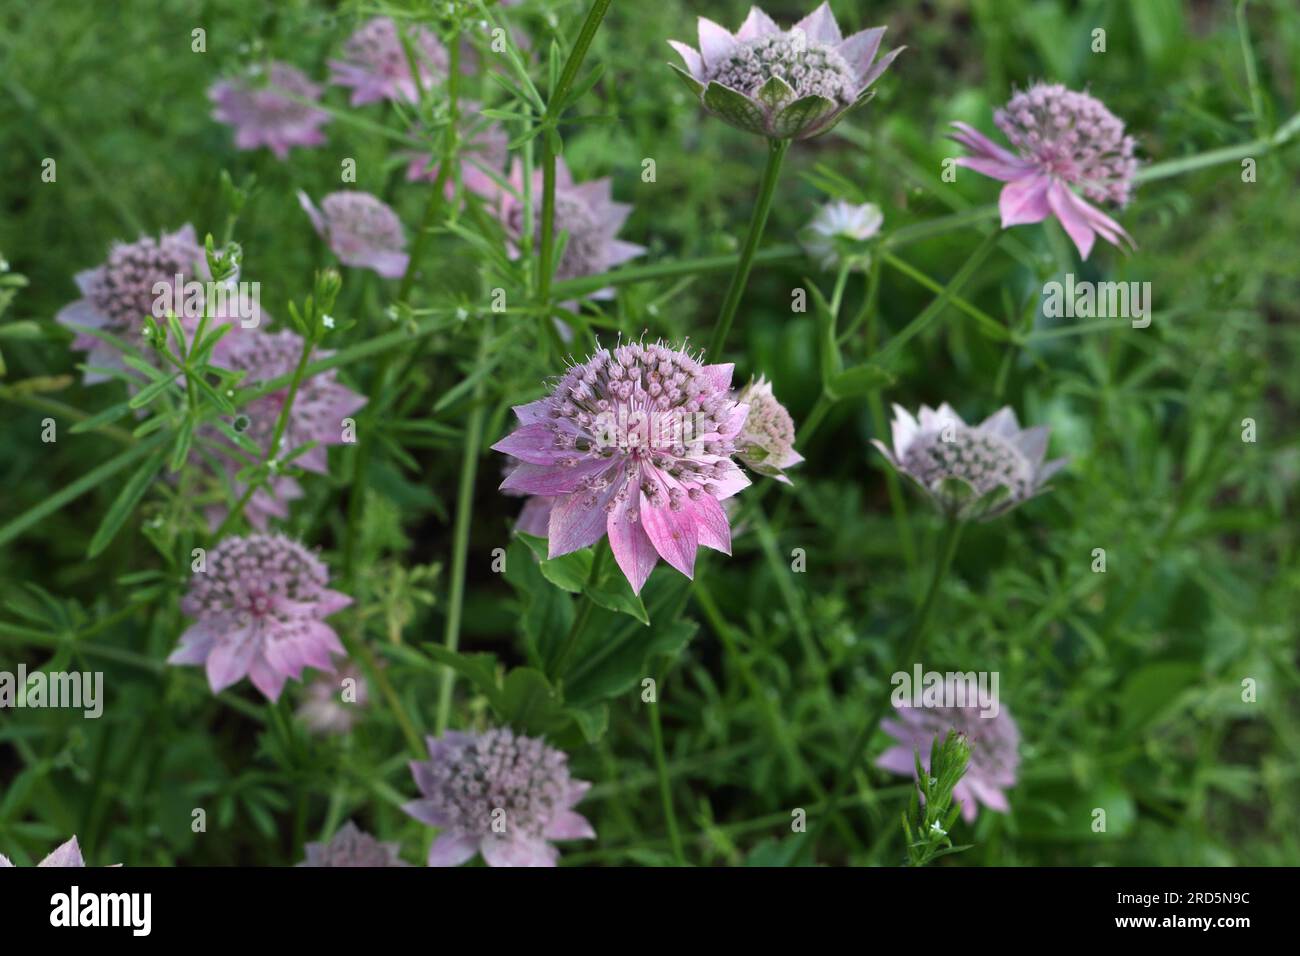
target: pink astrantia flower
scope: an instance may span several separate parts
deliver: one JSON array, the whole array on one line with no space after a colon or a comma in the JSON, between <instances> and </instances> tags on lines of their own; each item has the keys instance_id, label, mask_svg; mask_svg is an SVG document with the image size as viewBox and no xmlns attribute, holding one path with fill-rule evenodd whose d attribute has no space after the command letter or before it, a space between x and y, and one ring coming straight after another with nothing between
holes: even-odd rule
<instances>
[{"instance_id":1,"label":"pink astrantia flower","mask_svg":"<svg viewBox=\"0 0 1300 956\"><path fill-rule=\"evenodd\" d=\"M380 842L348 821L334 835L328 842L306 843L305 848L306 859L297 865L305 867L366 867L373 868L404 867L408 865L399 858L400 844L393 842Z\"/></svg>"},{"instance_id":2,"label":"pink astrantia flower","mask_svg":"<svg viewBox=\"0 0 1300 956\"><path fill-rule=\"evenodd\" d=\"M1021 429L1014 411L1006 406L976 426L967 425L947 403L934 410L923 404L917 417L895 404L892 426L893 450L877 439L871 441L896 470L918 483L945 514L962 520L995 518L1045 490L1047 481L1069 462L1065 458L1045 462L1050 430L1047 425Z\"/></svg>"},{"instance_id":3,"label":"pink astrantia flower","mask_svg":"<svg viewBox=\"0 0 1300 956\"><path fill-rule=\"evenodd\" d=\"M328 474L328 446L344 444L345 421L365 405L367 399L339 382L334 369L303 378L298 387L276 457L314 441L315 446L293 459L294 466L318 474ZM246 386L267 382L292 373L301 355L304 341L295 332L284 330L275 333L246 331L227 335L222 344L229 343L216 360L218 365L245 373L241 383ZM265 531L269 517L284 519L289 515L287 503L302 496L301 487L293 477L278 473L256 490L245 506L245 515L255 528ZM266 453L272 451L269 446L289 392L288 386L252 400L242 409L237 423L243 426L243 434ZM246 489L234 476L248 463L231 448L228 454L217 453L236 500ZM215 504L206 511L210 525L215 528L224 520L226 508ZM214 427L203 431L218 449L226 441ZM313 352L312 360L327 358L332 352L321 350Z\"/></svg>"},{"instance_id":4,"label":"pink astrantia flower","mask_svg":"<svg viewBox=\"0 0 1300 956\"><path fill-rule=\"evenodd\" d=\"M270 148L279 159L286 159L291 146L318 146L326 140L319 127L331 121L330 114L303 101L318 101L322 90L293 65L274 61L266 71L257 66L245 76L215 83L209 91L209 97L215 106L212 118L235 127L235 144L240 149Z\"/></svg>"},{"instance_id":5,"label":"pink astrantia flower","mask_svg":"<svg viewBox=\"0 0 1300 956\"><path fill-rule=\"evenodd\" d=\"M782 31L766 12L754 6L735 36L713 21L699 17L699 50L677 41L669 41L688 69L673 67L707 110L734 126L773 139L807 139L830 130L850 108L871 98L868 89L903 49L899 48L876 60L886 27L874 27L844 38L828 3L824 3L788 31Z\"/></svg>"},{"instance_id":6,"label":"pink astrantia flower","mask_svg":"<svg viewBox=\"0 0 1300 956\"><path fill-rule=\"evenodd\" d=\"M342 734L349 733L359 719L361 714L369 705L368 684L355 664L346 663L333 675L320 674L308 684L304 698L296 711L297 715L314 734Z\"/></svg>"},{"instance_id":7,"label":"pink astrantia flower","mask_svg":"<svg viewBox=\"0 0 1300 956\"><path fill-rule=\"evenodd\" d=\"M492 447L524 462L506 478L501 490L556 497L548 525L549 556L556 557L593 544L607 534L617 563L638 594L660 556L687 577L692 576L698 545L730 554L730 527L721 503L751 483L732 459L749 408L728 394L733 365L704 365L685 352L658 344L628 343L611 350L602 349L585 362L569 369L550 396L514 409L523 426Z\"/></svg>"},{"instance_id":8,"label":"pink astrantia flower","mask_svg":"<svg viewBox=\"0 0 1300 956\"><path fill-rule=\"evenodd\" d=\"M198 619L181 636L178 648L168 657L168 664L203 665L214 694L246 677L271 701L277 700L288 677L299 679L305 666L333 672L332 655L345 653L336 633L323 619L352 603L352 598L328 588L328 572L323 562L300 544L282 535L253 534L247 537L228 536L207 553L205 568L195 572L180 608L188 616Z\"/></svg>"},{"instance_id":9,"label":"pink astrantia flower","mask_svg":"<svg viewBox=\"0 0 1300 956\"><path fill-rule=\"evenodd\" d=\"M901 707L895 704L896 721L885 719L880 726L898 742L876 758L876 765L891 772L911 777L915 775L914 752L919 750L922 766L928 771L931 746L936 734L942 742L950 729L962 734L969 740L971 754L966 773L954 790L954 798L960 803L962 816L969 822L975 820L979 803L998 812L1008 812L1009 806L1005 793L1017 782L1019 731L1006 706L1002 704L995 715L981 716L981 705L942 707Z\"/></svg>"},{"instance_id":10,"label":"pink astrantia flower","mask_svg":"<svg viewBox=\"0 0 1300 956\"><path fill-rule=\"evenodd\" d=\"M143 237L132 243L114 243L105 262L96 268L77 273L75 279L83 297L62 308L55 319L77 332L72 344L73 349L88 351L87 364L92 367L123 368L122 353L113 345L83 330L96 329L123 338L128 345L139 346L146 316L152 315L159 295L153 288L161 283L174 290L178 274L183 281L206 281L209 277L205 254L192 225L186 224L173 233L163 233L158 239ZM109 378L102 372L86 371L84 380L88 384L105 381ZM196 322L183 320L189 332Z\"/></svg>"},{"instance_id":11,"label":"pink astrantia flower","mask_svg":"<svg viewBox=\"0 0 1300 956\"><path fill-rule=\"evenodd\" d=\"M745 466L756 472L790 484L783 470L803 462L803 456L794 450L795 429L792 417L775 396L770 383L761 375L757 380L751 382L736 395L736 401L749 409L744 425L735 440L736 456Z\"/></svg>"},{"instance_id":12,"label":"pink astrantia flower","mask_svg":"<svg viewBox=\"0 0 1300 956\"><path fill-rule=\"evenodd\" d=\"M417 85L396 24L391 18L381 17L369 20L345 42L342 60L330 60L331 82L351 89L350 105L359 106L385 99L418 102ZM449 58L445 48L433 33L423 26L409 26L405 30L419 74L420 87L427 90L447 74Z\"/></svg>"},{"instance_id":13,"label":"pink astrantia flower","mask_svg":"<svg viewBox=\"0 0 1300 956\"><path fill-rule=\"evenodd\" d=\"M74 836L51 852L39 863L37 867L70 868L80 868L85 866L84 860L78 844L77 838ZM0 868L15 866L5 855L0 855Z\"/></svg>"},{"instance_id":14,"label":"pink astrantia flower","mask_svg":"<svg viewBox=\"0 0 1300 956\"><path fill-rule=\"evenodd\" d=\"M461 182L467 190L483 195L491 195L495 188L495 181L489 171L499 177L503 174L507 156L508 137L499 124L484 121L478 114L479 108L477 104L465 102L460 135L461 149L457 158ZM410 182L436 182L439 174L440 164L437 156L424 153L411 153L405 179ZM450 199L454 193L455 183L450 175L444 188L446 196Z\"/></svg>"},{"instance_id":15,"label":"pink astrantia flower","mask_svg":"<svg viewBox=\"0 0 1300 956\"><path fill-rule=\"evenodd\" d=\"M401 278L406 270L409 256L404 252L406 241L400 220L391 208L373 195L357 191L339 191L325 195L318 210L304 191L299 191L298 199L317 232L345 265L372 269L385 278Z\"/></svg>"},{"instance_id":16,"label":"pink astrantia flower","mask_svg":"<svg viewBox=\"0 0 1300 956\"><path fill-rule=\"evenodd\" d=\"M995 111L994 121L1016 149L1013 154L965 123L952 124L958 131L950 136L973 154L957 160L958 164L1007 183L1000 195L1001 226L1036 223L1054 215L1076 245L1082 258L1087 259L1097 235L1114 245L1135 243L1119 224L1088 202L1109 202L1122 207L1131 199L1137 167L1134 137L1125 135L1124 124L1094 97L1056 85L1038 84L1016 93L1004 108Z\"/></svg>"},{"instance_id":17,"label":"pink astrantia flower","mask_svg":"<svg viewBox=\"0 0 1300 956\"><path fill-rule=\"evenodd\" d=\"M567 234L563 253L555 268L555 278L559 281L603 273L645 252L645 247L617 239L617 234L631 212L631 205L613 201L611 179L607 177L576 184L567 166L561 158L557 163L555 206L555 233L557 245L561 234ZM511 242L512 253L517 255L524 232L525 216L523 165L517 159L511 168L510 190L502 189L494 183L485 189L485 194L496 202L499 218ZM535 170L532 181L534 248L541 241L542 170ZM613 289L603 289L591 294L598 299L613 297Z\"/></svg>"},{"instance_id":18,"label":"pink astrantia flower","mask_svg":"<svg viewBox=\"0 0 1300 956\"><path fill-rule=\"evenodd\" d=\"M571 778L566 755L538 740L501 728L476 734L448 731L440 738L427 737L430 761L409 764L422 798L406 804L403 809L414 818L442 830L429 851L428 866L457 866L480 852L489 866L556 866L558 851L549 841L595 838L590 822L572 809L585 795L591 784Z\"/></svg>"}]
</instances>

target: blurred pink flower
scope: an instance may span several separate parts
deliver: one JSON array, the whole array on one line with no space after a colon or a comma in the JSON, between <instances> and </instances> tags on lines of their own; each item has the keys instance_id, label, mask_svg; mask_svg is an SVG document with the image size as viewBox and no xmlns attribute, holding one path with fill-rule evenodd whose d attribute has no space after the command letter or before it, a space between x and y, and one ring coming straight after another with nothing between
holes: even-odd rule
<instances>
[{"instance_id":1,"label":"blurred pink flower","mask_svg":"<svg viewBox=\"0 0 1300 956\"><path fill-rule=\"evenodd\" d=\"M757 380L751 382L736 395L736 402L750 407L744 425L735 440L737 458L753 471L774 478L782 483L791 484L783 471L804 461L804 457L794 450L795 430L793 420L786 408L776 399L770 383L761 375Z\"/></svg>"},{"instance_id":2,"label":"blurred pink flower","mask_svg":"<svg viewBox=\"0 0 1300 956\"><path fill-rule=\"evenodd\" d=\"M895 704L895 712L899 720L882 720L881 727L899 742L877 757L876 766L912 778L915 774L914 751L919 750L922 766L928 771L931 746L936 734L942 741L950 729L962 734L969 740L971 755L966 773L954 790L954 798L960 802L962 817L969 822L976 818L979 803L997 812L1008 812L1009 806L1005 792L1017 783L1019 731L1005 705L1001 705L995 716L982 717L980 704L963 707L901 707Z\"/></svg>"},{"instance_id":3,"label":"blurred pink flower","mask_svg":"<svg viewBox=\"0 0 1300 956\"><path fill-rule=\"evenodd\" d=\"M1006 406L978 425L967 425L947 403L934 410L923 404L917 417L895 404L892 426L893 449L873 438L872 443L897 471L915 481L945 514L962 520L995 518L1045 490L1047 481L1068 463L1068 459L1045 460L1050 432L1048 425L1021 429L1014 410Z\"/></svg>"},{"instance_id":4,"label":"blurred pink flower","mask_svg":"<svg viewBox=\"0 0 1300 956\"><path fill-rule=\"evenodd\" d=\"M685 352L658 344L628 343L611 351L603 349L562 376L552 395L514 409L523 426L492 447L521 460L500 489L556 498L548 523L549 556L556 557L593 544L607 534L617 563L638 594L660 557L688 577L692 575L698 545L730 554L730 527L721 503L751 483L732 459L749 407L730 398L731 365L703 365Z\"/></svg>"},{"instance_id":5,"label":"blurred pink flower","mask_svg":"<svg viewBox=\"0 0 1300 956\"><path fill-rule=\"evenodd\" d=\"M566 755L536 739L502 728L476 734L448 731L440 738L427 737L430 761L409 764L422 798L406 804L403 809L418 821L442 829L429 851L428 866L457 866L480 852L489 866L556 866L558 851L549 841L595 838L590 822L572 809L585 795L591 784L571 778Z\"/></svg>"},{"instance_id":6,"label":"blurred pink flower","mask_svg":"<svg viewBox=\"0 0 1300 956\"><path fill-rule=\"evenodd\" d=\"M305 848L306 859L298 866L311 867L367 867L372 868L403 867L408 865L399 858L400 846L397 842L380 842L349 821L339 828L328 842L306 843Z\"/></svg>"},{"instance_id":7,"label":"blurred pink flower","mask_svg":"<svg viewBox=\"0 0 1300 956\"><path fill-rule=\"evenodd\" d=\"M86 363L93 367L123 369L122 352L113 345L81 329L86 328L100 330L124 339L127 345L141 347L145 316L152 316L159 294L154 291L155 284L164 283L171 289L176 288L176 275L182 276L182 282L205 281L209 278L205 254L192 225L186 224L173 233L162 233L158 239L143 237L132 243L113 242L106 261L96 268L77 273L75 280L83 296L59 311L55 319L77 332L71 348L88 352ZM84 381L89 384L105 381L110 377L97 371L86 371ZM191 332L198 321L182 318L182 325Z\"/></svg>"},{"instance_id":8,"label":"blurred pink flower","mask_svg":"<svg viewBox=\"0 0 1300 956\"><path fill-rule=\"evenodd\" d=\"M957 131L950 136L973 154L957 160L958 164L1007 183L1000 195L1002 227L1040 222L1055 215L1086 261L1097 235L1114 245L1135 243L1119 224L1084 199L1124 206L1131 199L1138 162L1134 156L1136 141L1124 133L1124 124L1094 97L1057 85L1037 84L1014 95L1004 108L997 110L993 119L1018 152L1008 151L965 123L953 123Z\"/></svg>"},{"instance_id":9,"label":"blurred pink flower","mask_svg":"<svg viewBox=\"0 0 1300 956\"><path fill-rule=\"evenodd\" d=\"M296 711L297 715L314 734L346 734L351 730L369 704L368 684L356 665L349 662L332 675L320 674L308 684L303 700Z\"/></svg>"},{"instance_id":10,"label":"blurred pink flower","mask_svg":"<svg viewBox=\"0 0 1300 956\"><path fill-rule=\"evenodd\" d=\"M194 573L180 610L197 620L181 636L178 648L168 657L168 664L205 666L210 687L215 694L246 677L270 700L277 701L287 678L299 679L305 666L333 672L332 655L345 653L336 633L323 619L353 603L351 597L329 589L326 565L299 543L281 535L228 536L207 553L204 567Z\"/></svg>"},{"instance_id":11,"label":"blurred pink flower","mask_svg":"<svg viewBox=\"0 0 1300 956\"><path fill-rule=\"evenodd\" d=\"M460 134L461 149L458 156L459 174L465 189L483 195L491 195L497 186L488 170L500 177L504 175L507 153L508 137L500 125L477 116L479 108L476 103L466 102L461 105L463 110ZM437 182L440 166L438 156L425 153L410 153L405 179L410 182ZM450 176L445 185L445 195L450 199L454 193L455 183Z\"/></svg>"},{"instance_id":12,"label":"blurred pink flower","mask_svg":"<svg viewBox=\"0 0 1300 956\"><path fill-rule=\"evenodd\" d=\"M903 49L899 48L876 60L886 27L875 27L844 38L828 3L824 3L789 30L783 32L766 12L754 6L735 36L713 21L699 17L699 51L678 41L669 41L688 69L673 67L707 110L737 128L773 139L805 139L824 133L835 125L848 109L871 98L868 89Z\"/></svg>"},{"instance_id":13,"label":"blurred pink flower","mask_svg":"<svg viewBox=\"0 0 1300 956\"><path fill-rule=\"evenodd\" d=\"M418 90L396 23L386 16L369 20L346 40L342 59L330 61L331 82L351 89L350 105L359 106L385 99L415 103L418 99ZM446 76L449 62L447 51L435 35L425 27L416 25L405 29L419 74L420 87L427 90Z\"/></svg>"},{"instance_id":14,"label":"blurred pink flower","mask_svg":"<svg viewBox=\"0 0 1300 956\"><path fill-rule=\"evenodd\" d=\"M560 159L557 164L555 208L555 232L557 248L561 234L567 234L562 255L555 267L555 278L559 281L603 273L646 252L644 247L617 239L617 235L632 209L631 205L612 201L612 183L608 177L576 184L566 164ZM516 160L512 167L510 179L511 190L503 190L495 182L484 188L485 194L496 201L499 216L512 245L512 252L517 255L525 224L524 184L522 163ZM543 173L540 169L534 171L532 186L534 249L540 241ZM591 293L593 298L609 298L614 293L610 288Z\"/></svg>"},{"instance_id":15,"label":"blurred pink flower","mask_svg":"<svg viewBox=\"0 0 1300 956\"><path fill-rule=\"evenodd\" d=\"M331 121L331 114L302 101L319 101L321 87L313 83L296 67L282 62L273 62L266 71L257 66L242 77L218 82L209 89L209 97L216 106L212 118L235 127L235 144L240 149L253 149L264 146L272 150L279 159L286 159L291 146L318 146L326 140L319 127Z\"/></svg>"},{"instance_id":16,"label":"blurred pink flower","mask_svg":"<svg viewBox=\"0 0 1300 956\"><path fill-rule=\"evenodd\" d=\"M75 835L50 853L39 863L37 867L66 868L83 868L85 863ZM15 866L5 855L0 855L0 868Z\"/></svg>"},{"instance_id":17,"label":"blurred pink flower","mask_svg":"<svg viewBox=\"0 0 1300 956\"><path fill-rule=\"evenodd\" d=\"M305 377L299 385L276 457L314 441L316 446L294 458L293 465L318 474L328 474L328 446L344 444L345 421L365 405L367 399L339 382L335 369ZM241 384L248 386L270 381L292 373L301 355L303 341L297 333L287 330L272 332L238 330L226 335L214 364L245 373ZM295 478L278 473L256 491L245 507L245 515L253 527L265 531L268 517L288 518L288 502L303 496ZM249 401L241 411L243 434L265 453L272 451L269 446L289 391L288 386ZM234 477L247 463L215 428L204 428L204 435L212 444L236 498L244 494L245 486ZM214 529L225 519L226 507L213 504L206 513L210 524ZM312 354L312 360L327 358L332 352L319 349ZM222 447L231 448L225 455L215 450Z\"/></svg>"},{"instance_id":18,"label":"blurred pink flower","mask_svg":"<svg viewBox=\"0 0 1300 956\"><path fill-rule=\"evenodd\" d=\"M401 278L406 271L409 256L404 252L406 241L400 220L391 208L373 195L358 191L337 191L324 196L319 210L305 192L299 191L298 200L317 232L343 264L373 270L385 278Z\"/></svg>"}]
</instances>

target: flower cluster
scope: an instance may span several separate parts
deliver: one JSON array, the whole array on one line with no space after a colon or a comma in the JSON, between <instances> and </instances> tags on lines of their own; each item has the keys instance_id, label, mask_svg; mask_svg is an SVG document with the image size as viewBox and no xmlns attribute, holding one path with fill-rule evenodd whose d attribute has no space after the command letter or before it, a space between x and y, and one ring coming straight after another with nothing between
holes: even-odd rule
<instances>
[{"instance_id":1,"label":"flower cluster","mask_svg":"<svg viewBox=\"0 0 1300 956\"><path fill-rule=\"evenodd\" d=\"M670 40L688 69L673 67L707 110L740 129L775 139L807 139L832 129L848 109L868 98L868 89L901 51L901 47L876 60L886 28L872 28L844 38L827 2L787 31L782 31L764 11L754 6L735 35L705 17L699 20L699 50Z\"/></svg>"},{"instance_id":2,"label":"flower cluster","mask_svg":"<svg viewBox=\"0 0 1300 956\"><path fill-rule=\"evenodd\" d=\"M749 408L745 422L735 441L737 458L752 470L789 484L783 470L803 462L803 457L794 450L795 428L791 415L775 397L770 382L762 375L737 393L736 402Z\"/></svg>"},{"instance_id":3,"label":"flower cluster","mask_svg":"<svg viewBox=\"0 0 1300 956\"><path fill-rule=\"evenodd\" d=\"M923 405L917 418L895 404L892 426L893 450L877 439L872 441L895 469L912 479L927 492L944 513L961 520L993 518L1043 491L1047 481L1067 463L1067 459L1044 461L1050 432L1046 425L1021 430L1014 411L1007 406L976 426L969 426L945 403L937 411Z\"/></svg>"},{"instance_id":4,"label":"flower cluster","mask_svg":"<svg viewBox=\"0 0 1300 956\"><path fill-rule=\"evenodd\" d=\"M1077 247L1082 258L1087 259L1097 235L1115 245L1134 242L1119 224L1087 201L1127 205L1132 195L1137 164L1134 137L1125 134L1124 123L1091 95L1070 90L1060 85L1038 84L1015 94L993 119L1017 151L1011 153L965 123L954 123L952 138L967 148L972 155L957 160L959 164L1006 183L999 200L1003 227L1038 222L1054 215Z\"/></svg>"},{"instance_id":5,"label":"flower cluster","mask_svg":"<svg viewBox=\"0 0 1300 956\"><path fill-rule=\"evenodd\" d=\"M638 593L660 557L686 576L692 576L699 545L730 553L730 527L720 503L750 484L732 458L749 408L729 395L732 365L704 365L684 351L659 344L628 343L611 350L601 349L583 363L569 368L549 397L514 408L522 427L492 447L521 461L502 484L501 489L557 498L549 517L549 554L554 557L586 547L608 534L616 561Z\"/></svg>"},{"instance_id":6,"label":"flower cluster","mask_svg":"<svg viewBox=\"0 0 1300 956\"><path fill-rule=\"evenodd\" d=\"M352 603L350 597L329 589L327 567L302 545L282 535L255 534L247 537L228 537L206 554L205 565L195 572L181 607L183 612L197 621L182 634L178 648L167 658L170 664L204 666L213 693L217 693L246 676L269 700L277 700L287 678L299 679L305 666L333 672L332 655L346 654L337 636L323 619Z\"/></svg>"},{"instance_id":7,"label":"flower cluster","mask_svg":"<svg viewBox=\"0 0 1300 956\"><path fill-rule=\"evenodd\" d=\"M287 63L273 62L265 71L258 67L241 77L216 83L209 91L209 97L214 104L213 119L235 127L235 147L246 150L266 146L280 159L286 159L292 146L318 146L326 140L320 128L332 119L329 113L310 104L320 99L321 87L313 83L297 68Z\"/></svg>"},{"instance_id":8,"label":"flower cluster","mask_svg":"<svg viewBox=\"0 0 1300 956\"><path fill-rule=\"evenodd\" d=\"M310 219L316 231L343 263L350 266L371 269L386 278L401 278L406 271L409 259L405 252L406 240L400 219L389 206L371 194L357 191L338 191L325 195L318 209L304 191L298 193L299 203Z\"/></svg>"},{"instance_id":9,"label":"flower cluster","mask_svg":"<svg viewBox=\"0 0 1300 956\"><path fill-rule=\"evenodd\" d=\"M413 55L409 59L397 25L391 18L380 17L369 20L346 41L342 59L330 62L331 82L351 89L350 105L358 106L386 99L414 103L419 99L419 89L428 89L446 75L449 59L446 49L432 32L421 26L411 27L406 35ZM418 73L418 83L412 71L412 59Z\"/></svg>"},{"instance_id":10,"label":"flower cluster","mask_svg":"<svg viewBox=\"0 0 1300 956\"><path fill-rule=\"evenodd\" d=\"M405 811L419 821L441 829L427 856L429 866L457 866L479 853L490 866L555 866L559 853L549 841L593 838L595 834L587 820L572 809L583 797L591 785L570 777L566 755L541 741L503 728L475 734L448 731L440 738L427 738L430 761L410 763L414 779L423 797L404 806Z\"/></svg>"},{"instance_id":11,"label":"flower cluster","mask_svg":"<svg viewBox=\"0 0 1300 956\"><path fill-rule=\"evenodd\" d=\"M80 868L85 866L84 860L75 835L46 856L37 867L68 868ZM12 867L15 865L5 856L0 853L0 868Z\"/></svg>"},{"instance_id":12,"label":"flower cluster","mask_svg":"<svg viewBox=\"0 0 1300 956\"><path fill-rule=\"evenodd\" d=\"M304 848L306 859L298 866L311 867L363 867L374 868L403 867L408 865L399 858L400 846L397 842L380 842L370 835L362 831L349 821L340 828L328 842L307 843Z\"/></svg>"},{"instance_id":13,"label":"flower cluster","mask_svg":"<svg viewBox=\"0 0 1300 956\"><path fill-rule=\"evenodd\" d=\"M949 731L955 731L967 739L970 749L970 757L965 774L953 791L954 798L960 803L963 818L970 822L976 818L979 803L997 812L1008 812L1009 805L1004 791L1014 786L1017 780L1019 733L1017 726L1004 704L994 716L981 716L981 707L977 704L970 706L930 707L894 707L898 720L884 720L881 725L897 742L877 757L876 766L909 777L915 774L915 752L919 750L922 766L928 770L931 746L936 736L942 741Z\"/></svg>"}]
</instances>

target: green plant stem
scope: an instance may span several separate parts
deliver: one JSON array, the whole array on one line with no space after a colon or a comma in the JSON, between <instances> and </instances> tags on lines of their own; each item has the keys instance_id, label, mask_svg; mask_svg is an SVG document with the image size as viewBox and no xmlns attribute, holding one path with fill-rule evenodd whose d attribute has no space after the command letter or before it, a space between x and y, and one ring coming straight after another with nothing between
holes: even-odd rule
<instances>
[{"instance_id":1,"label":"green plant stem","mask_svg":"<svg viewBox=\"0 0 1300 956\"><path fill-rule=\"evenodd\" d=\"M584 592L581 598L580 606L573 622L550 667L550 677L555 678L562 677L566 666L594 609L595 603L588 593ZM592 564L587 579L588 587L595 586L598 582L603 565L610 548L608 537L603 537L594 547Z\"/></svg>"},{"instance_id":2,"label":"green plant stem","mask_svg":"<svg viewBox=\"0 0 1300 956\"><path fill-rule=\"evenodd\" d=\"M552 291L556 298L578 297L600 289L651 281L699 275L734 270L740 259L740 253L681 260L674 260L621 268L595 276L585 276L554 283ZM754 263L772 263L800 258L804 254L795 245L782 245L755 252Z\"/></svg>"},{"instance_id":3,"label":"green plant stem","mask_svg":"<svg viewBox=\"0 0 1300 956\"><path fill-rule=\"evenodd\" d=\"M747 283L755 255L765 228L785 154L789 147L790 140L770 140L768 144L768 155L757 199L753 211L747 235L734 271L706 354L713 361L719 361L737 309Z\"/></svg>"},{"instance_id":4,"label":"green plant stem","mask_svg":"<svg viewBox=\"0 0 1300 956\"><path fill-rule=\"evenodd\" d=\"M538 260L538 276L537 299L542 308L539 316L543 338L562 355L564 344L553 324L550 306L554 265L555 215L555 194L557 170L557 127L568 95L588 50L613 0L594 0L573 47L563 67L554 89L550 91L545 115L542 120L542 157L543 189Z\"/></svg>"},{"instance_id":5,"label":"green plant stem","mask_svg":"<svg viewBox=\"0 0 1300 956\"><path fill-rule=\"evenodd\" d=\"M686 866L686 860L672 798L659 711L659 692L661 688L657 685L656 699L649 705L649 715L660 795L666 824L674 858L678 866Z\"/></svg>"},{"instance_id":6,"label":"green plant stem","mask_svg":"<svg viewBox=\"0 0 1300 956\"><path fill-rule=\"evenodd\" d=\"M486 381L485 376L476 382L472 395L470 416L466 426L465 444L460 473L453 533L453 547L447 612L444 634L444 646L454 653L458 648L464 597L468 544L474 497L475 483L486 410L483 400ZM435 735L441 735L449 721L455 672L447 666L442 672L436 716ZM484 316L480 335L477 364L485 360L487 347L492 335L490 317Z\"/></svg>"},{"instance_id":7,"label":"green plant stem","mask_svg":"<svg viewBox=\"0 0 1300 956\"><path fill-rule=\"evenodd\" d=\"M905 669L918 658L922 650L938 595L950 569L960 540L963 524L955 518L949 518L945 523L938 547L932 577L915 617L894 672ZM882 695L855 737L837 774L831 802L836 804L845 794L851 785L857 766L889 705L890 693ZM797 854L799 859L813 852L818 838L829 820L823 815Z\"/></svg>"}]
</instances>

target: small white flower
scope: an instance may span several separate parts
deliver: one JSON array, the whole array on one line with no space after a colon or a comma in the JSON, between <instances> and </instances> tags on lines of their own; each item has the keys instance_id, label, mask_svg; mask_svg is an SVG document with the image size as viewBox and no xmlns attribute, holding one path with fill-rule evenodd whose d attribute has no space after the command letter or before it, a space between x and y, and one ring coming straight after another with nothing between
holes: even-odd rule
<instances>
[{"instance_id":1,"label":"small white flower","mask_svg":"<svg viewBox=\"0 0 1300 956\"><path fill-rule=\"evenodd\" d=\"M324 315L322 318L322 323L325 329L335 329L335 321L333 317L329 315Z\"/></svg>"},{"instance_id":2,"label":"small white flower","mask_svg":"<svg viewBox=\"0 0 1300 956\"><path fill-rule=\"evenodd\" d=\"M947 835L945 830L940 825L938 821L934 821L930 828L930 833L938 837L943 837Z\"/></svg>"},{"instance_id":3,"label":"small white flower","mask_svg":"<svg viewBox=\"0 0 1300 956\"><path fill-rule=\"evenodd\" d=\"M870 203L854 205L842 200L837 200L822 207L807 227L802 238L802 243L806 253L828 271L837 269L844 263L855 269L864 269L870 260L864 249L858 248L878 233L883 222L883 214L877 205Z\"/></svg>"}]
</instances>

